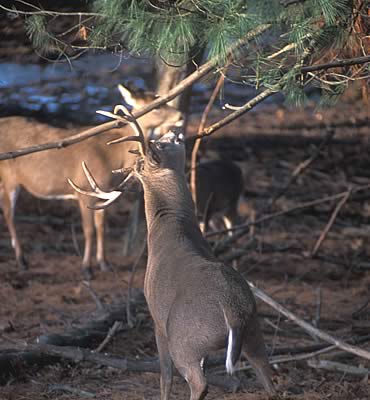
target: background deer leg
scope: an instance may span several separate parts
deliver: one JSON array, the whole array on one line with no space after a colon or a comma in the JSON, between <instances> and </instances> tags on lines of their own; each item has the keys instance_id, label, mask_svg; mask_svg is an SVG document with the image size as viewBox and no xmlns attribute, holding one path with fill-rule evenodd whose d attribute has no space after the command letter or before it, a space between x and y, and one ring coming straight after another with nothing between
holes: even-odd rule
<instances>
[{"instance_id":1,"label":"background deer leg","mask_svg":"<svg viewBox=\"0 0 370 400\"><path fill-rule=\"evenodd\" d=\"M246 357L254 369L259 380L270 396L276 393L273 385L271 379L272 370L268 362L268 360L262 334L258 322L258 321L256 316L249 321L244 337L243 344L243 352Z\"/></svg>"},{"instance_id":2,"label":"background deer leg","mask_svg":"<svg viewBox=\"0 0 370 400\"><path fill-rule=\"evenodd\" d=\"M18 239L14 222L14 216L16 203L19 192L19 187L15 187L8 191L4 186L0 190L0 198L5 220L11 237L11 243L16 255L16 262L18 267L22 270L27 270L27 263L25 259Z\"/></svg>"},{"instance_id":3,"label":"background deer leg","mask_svg":"<svg viewBox=\"0 0 370 400\"><path fill-rule=\"evenodd\" d=\"M167 340L165 337L156 330L155 336L159 355L160 367L161 374L160 377L160 382L161 400L169 400L172 386L173 372L173 363L169 352Z\"/></svg>"},{"instance_id":4,"label":"background deer leg","mask_svg":"<svg viewBox=\"0 0 370 400\"><path fill-rule=\"evenodd\" d=\"M82 225L84 236L85 243L84 246L84 252L82 266L82 271L85 278L89 280L93 277L92 267L91 263L92 255L92 246L94 231L94 211L88 208L84 202L79 198L79 204L81 215L82 221Z\"/></svg>"},{"instance_id":5,"label":"background deer leg","mask_svg":"<svg viewBox=\"0 0 370 400\"><path fill-rule=\"evenodd\" d=\"M105 240L104 242L105 234L105 210L95 210L94 213L94 222L96 233L97 242L96 255L97 262L99 266L102 271L106 271L110 270L110 266L105 259Z\"/></svg>"}]
</instances>

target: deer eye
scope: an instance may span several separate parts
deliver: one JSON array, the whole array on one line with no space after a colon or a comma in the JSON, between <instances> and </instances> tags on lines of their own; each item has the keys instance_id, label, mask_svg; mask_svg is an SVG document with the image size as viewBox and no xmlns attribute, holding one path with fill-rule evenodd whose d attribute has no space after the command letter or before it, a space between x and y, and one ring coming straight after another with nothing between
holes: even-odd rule
<instances>
[{"instance_id":1,"label":"deer eye","mask_svg":"<svg viewBox=\"0 0 370 400\"><path fill-rule=\"evenodd\" d=\"M164 149L166 144L167 143L160 142L156 142L156 147L160 150Z\"/></svg>"}]
</instances>

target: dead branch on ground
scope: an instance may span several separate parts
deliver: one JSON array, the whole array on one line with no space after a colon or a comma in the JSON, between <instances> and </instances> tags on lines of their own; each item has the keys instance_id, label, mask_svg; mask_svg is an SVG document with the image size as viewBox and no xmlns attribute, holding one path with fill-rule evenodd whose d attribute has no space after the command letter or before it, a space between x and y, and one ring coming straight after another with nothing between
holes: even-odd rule
<instances>
[{"instance_id":1,"label":"dead branch on ground","mask_svg":"<svg viewBox=\"0 0 370 400\"><path fill-rule=\"evenodd\" d=\"M284 315L288 318L293 321L312 336L315 336L327 342L332 344L341 349L345 351L353 354L360 357L370 360L370 352L366 350L360 348L349 344L326 333L316 328L293 313L284 307L274 300L263 291L255 286L249 282L252 290L255 295L264 302L272 307L280 313Z\"/></svg>"},{"instance_id":2,"label":"dead branch on ground","mask_svg":"<svg viewBox=\"0 0 370 400\"><path fill-rule=\"evenodd\" d=\"M316 243L311 253L311 257L314 257L324 241L332 226L338 214L351 195L352 191L351 189L347 191L347 192L339 202L336 207L331 216L327 224L324 229L321 233L319 238Z\"/></svg>"},{"instance_id":3,"label":"dead branch on ground","mask_svg":"<svg viewBox=\"0 0 370 400\"><path fill-rule=\"evenodd\" d=\"M335 131L332 127L328 127L326 136L310 157L298 164L299 165L295 168L288 181L270 201L270 207L272 207L280 197L286 193L289 188L297 179L320 155L322 150L331 140L335 136Z\"/></svg>"},{"instance_id":4,"label":"dead branch on ground","mask_svg":"<svg viewBox=\"0 0 370 400\"><path fill-rule=\"evenodd\" d=\"M244 224L237 225L229 229L225 229L212 232L206 235L206 237L210 237L221 234L229 232L236 232L234 235L227 238L216 246L215 250L215 254L218 255L222 253L228 249L231 244L235 242L249 232L249 226L260 224L273 219L293 212L312 207L331 201L343 198L348 194L348 190L337 194L328 196L323 198L299 204L286 210L279 211L275 213L269 214L262 217L258 218L254 221L248 222ZM370 189L370 184L356 187L354 187L351 191L352 194Z\"/></svg>"},{"instance_id":5,"label":"dead branch on ground","mask_svg":"<svg viewBox=\"0 0 370 400\"><path fill-rule=\"evenodd\" d=\"M99 353L107 346L114 336L122 327L122 322L120 321L115 321L113 325L109 330L107 335L100 345L99 345L95 351L95 352Z\"/></svg>"}]
</instances>

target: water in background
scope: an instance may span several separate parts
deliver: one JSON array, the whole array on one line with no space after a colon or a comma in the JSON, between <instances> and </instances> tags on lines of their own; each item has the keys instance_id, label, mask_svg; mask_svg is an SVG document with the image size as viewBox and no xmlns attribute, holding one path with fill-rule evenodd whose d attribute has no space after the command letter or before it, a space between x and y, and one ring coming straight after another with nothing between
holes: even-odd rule
<instances>
[{"instance_id":1,"label":"water in background","mask_svg":"<svg viewBox=\"0 0 370 400\"><path fill-rule=\"evenodd\" d=\"M153 88L153 64L148 59L119 58L115 55L103 54L90 54L68 63L30 64L6 63L0 64L0 116L15 115L35 116L52 120L62 120L85 125L90 125L107 120L94 112L98 109L112 110L112 106L122 101L116 86L120 83L126 84L130 83L136 87L145 89ZM235 105L242 104L256 94L255 89L233 82L226 82L223 96L216 105L221 108L224 101ZM208 100L212 89L208 84L198 83L193 86L194 99L191 111L193 113L201 112ZM275 97L272 101L282 101Z\"/></svg>"}]
</instances>

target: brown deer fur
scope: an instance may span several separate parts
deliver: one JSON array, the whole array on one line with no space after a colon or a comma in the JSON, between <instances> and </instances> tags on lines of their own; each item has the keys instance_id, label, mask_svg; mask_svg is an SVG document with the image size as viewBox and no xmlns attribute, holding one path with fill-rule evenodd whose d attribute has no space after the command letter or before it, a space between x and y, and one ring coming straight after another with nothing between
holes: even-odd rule
<instances>
[{"instance_id":1,"label":"brown deer fur","mask_svg":"<svg viewBox=\"0 0 370 400\"><path fill-rule=\"evenodd\" d=\"M97 238L96 255L98 263L103 270L107 268L104 252L104 210L92 210L86 207L87 203L93 206L94 200L75 192L67 182L67 178L71 178L82 187L88 187L86 179L81 169L81 158L95 171L96 179L102 188L108 189L114 185L112 170L129 167L134 163L135 156L127 151L137 147L131 141L112 146L105 145L108 141L118 137L127 135L131 131L128 126L111 131L66 148L45 151L28 155L12 160L0 161L0 198L6 223L10 232L12 244L15 251L17 264L24 269L26 265L20 243L17 236L14 221L14 213L18 191L22 187L35 196L41 199L72 199L78 201L82 219L82 224L85 240L85 245L82 265L85 272L90 276L94 227L95 227ZM0 120L0 153L42 143L59 140L69 136L73 133L69 130L56 128L24 117L8 117ZM181 113L168 105L164 105L140 118L140 122L145 132L163 124L174 125L181 119ZM121 86L121 92L127 102L136 110L151 102L156 97L152 94L148 93L135 96Z\"/></svg>"},{"instance_id":2,"label":"brown deer fur","mask_svg":"<svg viewBox=\"0 0 370 400\"><path fill-rule=\"evenodd\" d=\"M275 393L270 377L270 370L262 334L259 327L255 299L245 279L236 271L215 258L208 243L200 231L194 209L194 205L187 184L184 170L185 164L185 146L181 138L170 132L158 140L149 142L147 148L139 128L132 123L141 139L141 156L135 164L133 175L141 181L144 191L144 199L148 236L148 259L144 287L144 292L154 324L161 369L161 400L168 400L171 392L173 364L188 383L191 391L191 400L202 400L207 392L207 384L204 372L204 361L211 352L227 347L226 368L228 372L232 373L242 350L256 372L259 379L269 394Z\"/></svg>"}]
</instances>

